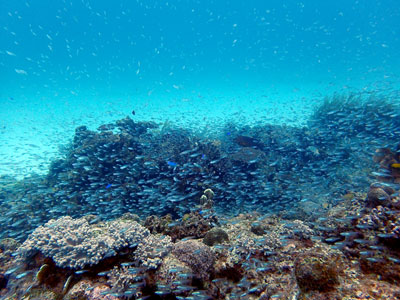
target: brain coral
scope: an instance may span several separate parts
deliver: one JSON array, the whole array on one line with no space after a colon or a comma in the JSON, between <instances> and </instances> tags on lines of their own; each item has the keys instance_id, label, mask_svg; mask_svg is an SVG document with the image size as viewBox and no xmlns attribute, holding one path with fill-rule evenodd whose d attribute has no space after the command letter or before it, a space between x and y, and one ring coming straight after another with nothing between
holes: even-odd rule
<instances>
[{"instance_id":1,"label":"brain coral","mask_svg":"<svg viewBox=\"0 0 400 300\"><path fill-rule=\"evenodd\" d=\"M130 221L118 219L110 222L90 225L85 218L76 219L66 216L56 220L51 220L44 225L37 228L21 246L18 250L19 256L23 258L28 258L40 252L45 256L52 258L57 266L62 267L67 267L75 269L90 265L95 265L102 259L116 255L118 250L122 248L136 245L150 234L148 230L135 221Z\"/></svg>"}]
</instances>

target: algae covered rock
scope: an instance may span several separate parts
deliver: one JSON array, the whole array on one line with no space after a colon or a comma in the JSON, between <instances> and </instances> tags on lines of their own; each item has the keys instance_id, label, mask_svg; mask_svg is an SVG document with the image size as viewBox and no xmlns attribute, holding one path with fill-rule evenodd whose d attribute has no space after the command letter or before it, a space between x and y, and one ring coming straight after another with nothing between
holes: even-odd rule
<instances>
[{"instance_id":1,"label":"algae covered rock","mask_svg":"<svg viewBox=\"0 0 400 300\"><path fill-rule=\"evenodd\" d=\"M165 257L162 264L156 273L156 281L164 285L170 285L173 290L179 287L179 284L183 283L187 285L192 285L192 278L193 280L192 270L189 265L175 257L173 254L170 254L166 257Z\"/></svg>"},{"instance_id":2,"label":"algae covered rock","mask_svg":"<svg viewBox=\"0 0 400 300\"><path fill-rule=\"evenodd\" d=\"M39 288L41 289L33 289L25 295L24 296L22 299L25 300L54 300L59 299L59 296L54 292L50 290Z\"/></svg>"},{"instance_id":3,"label":"algae covered rock","mask_svg":"<svg viewBox=\"0 0 400 300\"><path fill-rule=\"evenodd\" d=\"M74 300L78 299L80 300L87 299L88 297L89 291L93 289L93 284L88 280L81 280L72 286L72 287L64 297L63 300Z\"/></svg>"},{"instance_id":4,"label":"algae covered rock","mask_svg":"<svg viewBox=\"0 0 400 300\"><path fill-rule=\"evenodd\" d=\"M371 188L367 195L366 204L367 207L376 207L379 205L387 206L390 202L391 198L385 190L381 188Z\"/></svg>"},{"instance_id":5,"label":"algae covered rock","mask_svg":"<svg viewBox=\"0 0 400 300\"><path fill-rule=\"evenodd\" d=\"M15 251L20 245L20 244L17 240L10 238L5 238L0 240L0 250L4 252L11 251Z\"/></svg>"},{"instance_id":6,"label":"algae covered rock","mask_svg":"<svg viewBox=\"0 0 400 300\"><path fill-rule=\"evenodd\" d=\"M251 224L251 232L252 232L257 235L261 236L267 233L267 226L264 225L266 224L261 224L257 222Z\"/></svg>"},{"instance_id":7,"label":"algae covered rock","mask_svg":"<svg viewBox=\"0 0 400 300\"><path fill-rule=\"evenodd\" d=\"M209 231L208 231L203 240L203 243L209 246L213 246L229 240L228 234L223 230L219 228L214 228Z\"/></svg>"},{"instance_id":8,"label":"algae covered rock","mask_svg":"<svg viewBox=\"0 0 400 300\"><path fill-rule=\"evenodd\" d=\"M295 260L294 271L297 283L301 291L306 292L315 290L323 292L332 290L339 282L339 267L337 264L337 259L322 252L309 251L299 255Z\"/></svg>"},{"instance_id":9,"label":"algae covered rock","mask_svg":"<svg viewBox=\"0 0 400 300\"><path fill-rule=\"evenodd\" d=\"M195 276L203 280L207 280L214 268L215 258L214 254L209 247L200 242L193 240L189 240L185 241L180 241L175 244L172 253L178 260L188 265L192 270Z\"/></svg>"}]
</instances>

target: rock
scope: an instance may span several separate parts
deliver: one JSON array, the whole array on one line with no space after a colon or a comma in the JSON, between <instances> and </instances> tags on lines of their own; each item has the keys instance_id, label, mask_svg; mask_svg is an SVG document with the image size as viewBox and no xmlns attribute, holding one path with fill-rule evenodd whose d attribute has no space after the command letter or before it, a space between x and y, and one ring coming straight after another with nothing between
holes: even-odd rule
<instances>
[{"instance_id":1,"label":"rock","mask_svg":"<svg viewBox=\"0 0 400 300\"><path fill-rule=\"evenodd\" d=\"M171 285L171 288L178 288L178 282L185 282L186 285L192 285L192 271L190 267L185 263L179 260L174 256L174 255L170 254L166 257L165 257L162 264L156 273L156 278L159 283L167 285ZM182 274L188 274L184 278L181 277Z\"/></svg>"},{"instance_id":2,"label":"rock","mask_svg":"<svg viewBox=\"0 0 400 300\"><path fill-rule=\"evenodd\" d=\"M367 195L366 202L366 206L369 207L376 207L380 205L385 206L389 205L390 203L391 197L381 188L371 188L368 193Z\"/></svg>"},{"instance_id":3,"label":"rock","mask_svg":"<svg viewBox=\"0 0 400 300\"><path fill-rule=\"evenodd\" d=\"M257 222L258 223L255 223L251 224L251 232L252 232L257 235L261 236L267 233L267 226L264 225Z\"/></svg>"},{"instance_id":4,"label":"rock","mask_svg":"<svg viewBox=\"0 0 400 300\"><path fill-rule=\"evenodd\" d=\"M197 277L203 280L208 280L214 268L215 258L214 254L209 247L202 243L194 240L188 240L186 241L180 241L175 244L172 253L177 259L186 264L191 268L194 274Z\"/></svg>"},{"instance_id":5,"label":"rock","mask_svg":"<svg viewBox=\"0 0 400 300\"><path fill-rule=\"evenodd\" d=\"M203 243L209 246L214 246L214 245L222 243L229 240L228 234L223 230L219 228L214 228L209 231L206 234L203 240Z\"/></svg>"},{"instance_id":6,"label":"rock","mask_svg":"<svg viewBox=\"0 0 400 300\"><path fill-rule=\"evenodd\" d=\"M83 299L87 299L88 294L87 291L91 288L93 288L92 283L88 280L82 280L73 285L72 287L67 293L64 297L63 300L68 300Z\"/></svg>"},{"instance_id":7,"label":"rock","mask_svg":"<svg viewBox=\"0 0 400 300\"><path fill-rule=\"evenodd\" d=\"M42 288L37 288L39 289L33 289L23 296L22 300L54 300L59 299L59 296L55 293L53 291Z\"/></svg>"},{"instance_id":8,"label":"rock","mask_svg":"<svg viewBox=\"0 0 400 300\"><path fill-rule=\"evenodd\" d=\"M96 286L89 294L87 297L88 300L117 300L121 299L121 298L113 296L114 295L108 295L107 292L112 292L110 288L108 286L104 285L99 285L101 286Z\"/></svg>"},{"instance_id":9,"label":"rock","mask_svg":"<svg viewBox=\"0 0 400 300\"><path fill-rule=\"evenodd\" d=\"M3 274L0 274L0 290L4 289L5 288L6 288L8 280L7 279Z\"/></svg>"},{"instance_id":10,"label":"rock","mask_svg":"<svg viewBox=\"0 0 400 300\"><path fill-rule=\"evenodd\" d=\"M14 239L10 238L5 238L0 240L0 250L2 250L4 252L11 252L16 250L20 245L20 243Z\"/></svg>"},{"instance_id":11,"label":"rock","mask_svg":"<svg viewBox=\"0 0 400 300\"><path fill-rule=\"evenodd\" d=\"M380 182L375 182L370 185L370 189L375 188L380 188L384 190L388 195L391 195L395 193L396 191L393 187L383 184Z\"/></svg>"},{"instance_id":12,"label":"rock","mask_svg":"<svg viewBox=\"0 0 400 300\"><path fill-rule=\"evenodd\" d=\"M294 271L297 283L301 291L305 292L312 291L319 291L323 292L332 290L339 282L339 272L337 264L337 260L321 252L309 251L299 255L296 259L294 265Z\"/></svg>"}]
</instances>

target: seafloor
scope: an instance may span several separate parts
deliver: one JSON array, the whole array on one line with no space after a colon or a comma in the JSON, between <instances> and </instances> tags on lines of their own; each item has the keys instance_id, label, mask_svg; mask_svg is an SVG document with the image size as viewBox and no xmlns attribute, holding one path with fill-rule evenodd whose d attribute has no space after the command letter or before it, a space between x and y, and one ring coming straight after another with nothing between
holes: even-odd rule
<instances>
[{"instance_id":1,"label":"seafloor","mask_svg":"<svg viewBox=\"0 0 400 300\"><path fill-rule=\"evenodd\" d=\"M266 124L250 127L236 122L227 124L220 134L195 133L169 124L162 125L151 122L136 122L130 117L100 126L95 132L82 125L76 129L74 139L61 150L62 157L54 161L45 176L34 175L18 181L5 175L0 182L0 299L281 299L400 299L400 106L378 94L360 95L332 95L316 110L305 128Z\"/></svg>"}]
</instances>

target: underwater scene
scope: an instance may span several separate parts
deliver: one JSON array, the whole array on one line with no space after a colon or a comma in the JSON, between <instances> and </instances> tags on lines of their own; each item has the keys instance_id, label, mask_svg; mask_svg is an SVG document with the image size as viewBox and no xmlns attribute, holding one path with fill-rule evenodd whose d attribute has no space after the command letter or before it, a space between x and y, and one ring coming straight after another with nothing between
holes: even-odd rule
<instances>
[{"instance_id":1,"label":"underwater scene","mask_svg":"<svg viewBox=\"0 0 400 300\"><path fill-rule=\"evenodd\" d=\"M400 5L396 0L277 1L157 0L0 0L0 299L9 300L173 300L252 299L273 300L400 299Z\"/></svg>"}]
</instances>

